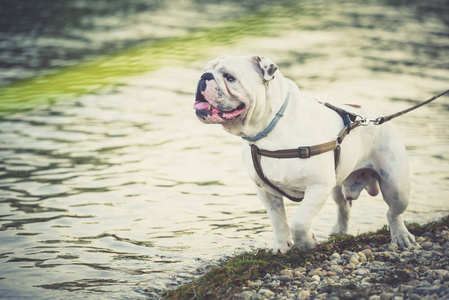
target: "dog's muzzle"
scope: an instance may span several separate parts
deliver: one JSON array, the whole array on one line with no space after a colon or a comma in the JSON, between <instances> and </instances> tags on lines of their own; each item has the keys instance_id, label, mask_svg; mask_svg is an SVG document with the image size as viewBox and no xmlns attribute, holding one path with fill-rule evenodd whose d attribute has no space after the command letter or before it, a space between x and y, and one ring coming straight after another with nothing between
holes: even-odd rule
<instances>
[{"instance_id":1,"label":"dog's muzzle","mask_svg":"<svg viewBox=\"0 0 449 300\"><path fill-rule=\"evenodd\" d=\"M225 109L216 106L217 98L223 98L223 93L215 81L214 74L207 72L201 76L197 86L196 97L194 107L197 116L203 123L223 123L236 118L241 115L245 110L245 106L242 102L237 108Z\"/></svg>"}]
</instances>

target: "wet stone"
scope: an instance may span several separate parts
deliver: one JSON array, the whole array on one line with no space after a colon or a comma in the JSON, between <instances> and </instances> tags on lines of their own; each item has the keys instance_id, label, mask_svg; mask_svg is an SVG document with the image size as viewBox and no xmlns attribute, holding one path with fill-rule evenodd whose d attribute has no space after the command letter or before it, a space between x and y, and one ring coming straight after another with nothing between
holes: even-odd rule
<instances>
[{"instance_id":1,"label":"wet stone","mask_svg":"<svg viewBox=\"0 0 449 300\"><path fill-rule=\"evenodd\" d=\"M433 244L432 242L428 241L424 242L421 245L422 248L426 250L431 249L432 249L434 245Z\"/></svg>"},{"instance_id":2,"label":"wet stone","mask_svg":"<svg viewBox=\"0 0 449 300\"><path fill-rule=\"evenodd\" d=\"M394 294L392 293L383 293L380 295L380 299L383 300L391 300L394 296Z\"/></svg>"},{"instance_id":3,"label":"wet stone","mask_svg":"<svg viewBox=\"0 0 449 300\"><path fill-rule=\"evenodd\" d=\"M343 268L341 266L337 265L333 265L331 266L330 266L329 270L338 274L344 273L343 272Z\"/></svg>"},{"instance_id":4,"label":"wet stone","mask_svg":"<svg viewBox=\"0 0 449 300\"><path fill-rule=\"evenodd\" d=\"M280 274L280 275L285 276L291 278L293 277L293 272L291 270L285 269L281 271Z\"/></svg>"},{"instance_id":5,"label":"wet stone","mask_svg":"<svg viewBox=\"0 0 449 300\"><path fill-rule=\"evenodd\" d=\"M364 253L361 251L357 253L357 255L359 258L360 262L365 262L367 261L367 257L366 257L365 253Z\"/></svg>"},{"instance_id":6,"label":"wet stone","mask_svg":"<svg viewBox=\"0 0 449 300\"><path fill-rule=\"evenodd\" d=\"M429 269L425 266L419 266L417 269L418 272L420 273L424 273Z\"/></svg>"},{"instance_id":7,"label":"wet stone","mask_svg":"<svg viewBox=\"0 0 449 300\"><path fill-rule=\"evenodd\" d=\"M338 253L333 253L330 257L331 261L332 260L340 259L341 257L342 256Z\"/></svg>"},{"instance_id":8,"label":"wet stone","mask_svg":"<svg viewBox=\"0 0 449 300\"><path fill-rule=\"evenodd\" d=\"M313 269L310 271L309 271L308 275L309 277L313 277L314 275L318 275L320 276L324 274L324 270L323 272L322 268L316 268L318 269Z\"/></svg>"},{"instance_id":9,"label":"wet stone","mask_svg":"<svg viewBox=\"0 0 449 300\"><path fill-rule=\"evenodd\" d=\"M349 262L355 265L359 264L360 262L358 258L358 256L357 258L354 254L354 256L351 256L350 260L349 258Z\"/></svg>"},{"instance_id":10,"label":"wet stone","mask_svg":"<svg viewBox=\"0 0 449 300\"><path fill-rule=\"evenodd\" d=\"M275 293L268 289L263 288L261 289L260 289L258 293L263 296L264 296L268 298L272 297L276 294Z\"/></svg>"},{"instance_id":11,"label":"wet stone","mask_svg":"<svg viewBox=\"0 0 449 300\"><path fill-rule=\"evenodd\" d=\"M425 238L421 236L422 237L418 237L416 240L416 242L420 244L424 242L426 239Z\"/></svg>"},{"instance_id":12,"label":"wet stone","mask_svg":"<svg viewBox=\"0 0 449 300\"><path fill-rule=\"evenodd\" d=\"M280 276L276 279L278 280L285 283L286 282L290 282L292 279L292 277L286 276Z\"/></svg>"},{"instance_id":13,"label":"wet stone","mask_svg":"<svg viewBox=\"0 0 449 300\"><path fill-rule=\"evenodd\" d=\"M310 296L310 291L304 290L302 290L298 295L299 299L303 300L307 299L308 296Z\"/></svg>"},{"instance_id":14,"label":"wet stone","mask_svg":"<svg viewBox=\"0 0 449 300\"><path fill-rule=\"evenodd\" d=\"M397 251L398 249L398 245L394 243L390 243L388 246L388 249L392 251Z\"/></svg>"},{"instance_id":15,"label":"wet stone","mask_svg":"<svg viewBox=\"0 0 449 300\"><path fill-rule=\"evenodd\" d=\"M347 269L355 269L356 267L357 266L353 263L349 263L344 267Z\"/></svg>"},{"instance_id":16,"label":"wet stone","mask_svg":"<svg viewBox=\"0 0 449 300\"><path fill-rule=\"evenodd\" d=\"M371 258L373 257L373 253L371 249L365 249L360 252L364 254L366 258Z\"/></svg>"},{"instance_id":17,"label":"wet stone","mask_svg":"<svg viewBox=\"0 0 449 300\"><path fill-rule=\"evenodd\" d=\"M242 300L248 300L252 299L252 297L256 294L252 291L247 291L240 293L237 298L237 299Z\"/></svg>"}]
</instances>

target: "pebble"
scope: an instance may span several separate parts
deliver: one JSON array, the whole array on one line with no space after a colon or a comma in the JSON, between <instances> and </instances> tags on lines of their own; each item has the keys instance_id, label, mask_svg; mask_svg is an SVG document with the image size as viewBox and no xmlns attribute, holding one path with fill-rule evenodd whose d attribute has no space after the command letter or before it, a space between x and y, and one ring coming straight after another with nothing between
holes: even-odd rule
<instances>
[{"instance_id":1,"label":"pebble","mask_svg":"<svg viewBox=\"0 0 449 300\"><path fill-rule=\"evenodd\" d=\"M373 257L373 253L371 249L365 249L360 252L364 254L366 258L371 258Z\"/></svg>"},{"instance_id":2,"label":"pebble","mask_svg":"<svg viewBox=\"0 0 449 300\"><path fill-rule=\"evenodd\" d=\"M370 273L371 272L367 269L359 269L358 271L357 269L357 274L361 276L368 276Z\"/></svg>"},{"instance_id":3,"label":"pebble","mask_svg":"<svg viewBox=\"0 0 449 300\"><path fill-rule=\"evenodd\" d=\"M349 263L344 267L347 269L355 269L356 267L357 266L353 263Z\"/></svg>"},{"instance_id":4,"label":"pebble","mask_svg":"<svg viewBox=\"0 0 449 300\"><path fill-rule=\"evenodd\" d=\"M242 300L250 300L255 294L254 292L250 291L245 291L241 293L240 293L237 298L237 299Z\"/></svg>"},{"instance_id":5,"label":"pebble","mask_svg":"<svg viewBox=\"0 0 449 300\"><path fill-rule=\"evenodd\" d=\"M418 272L420 273L424 273L429 269L425 266L419 266L417 269Z\"/></svg>"},{"instance_id":6,"label":"pebble","mask_svg":"<svg viewBox=\"0 0 449 300\"><path fill-rule=\"evenodd\" d=\"M432 248L433 247L433 243L429 241L426 241L422 243L421 246L422 248L427 250Z\"/></svg>"},{"instance_id":7,"label":"pebble","mask_svg":"<svg viewBox=\"0 0 449 300\"><path fill-rule=\"evenodd\" d=\"M268 289L264 288L263 288L261 289L260 289L258 293L263 296L267 297L268 298L272 297L276 294L275 293Z\"/></svg>"},{"instance_id":8,"label":"pebble","mask_svg":"<svg viewBox=\"0 0 449 300\"><path fill-rule=\"evenodd\" d=\"M359 264L359 261L357 257L355 256L351 256L351 259L350 257L349 262L355 265Z\"/></svg>"},{"instance_id":9,"label":"pebble","mask_svg":"<svg viewBox=\"0 0 449 300\"><path fill-rule=\"evenodd\" d=\"M338 274L342 274L343 272L343 268L339 265L331 265L329 269L329 270Z\"/></svg>"},{"instance_id":10,"label":"pebble","mask_svg":"<svg viewBox=\"0 0 449 300\"><path fill-rule=\"evenodd\" d=\"M377 252L373 254L377 257L375 258L380 258L384 260L389 260L391 257L391 252L386 251L384 252Z\"/></svg>"},{"instance_id":11,"label":"pebble","mask_svg":"<svg viewBox=\"0 0 449 300\"><path fill-rule=\"evenodd\" d=\"M397 300L404 299L449 299L449 231L446 226L441 232L429 232L422 236L416 238L417 243L413 249L402 249L393 244L377 245L373 243L358 252L344 251L340 253L335 252L328 257L323 258L322 263L316 264L308 263L303 267L292 269L285 269L276 274L266 274L261 278L247 282L246 290L239 294L237 298L242 300L259 299L330 299L334 300L341 299Z\"/></svg>"},{"instance_id":12,"label":"pebble","mask_svg":"<svg viewBox=\"0 0 449 300\"><path fill-rule=\"evenodd\" d=\"M303 291L300 291L298 295L299 297L299 299L303 300L307 299L308 296L310 296L310 291L305 290L301 290Z\"/></svg>"},{"instance_id":13,"label":"pebble","mask_svg":"<svg viewBox=\"0 0 449 300\"><path fill-rule=\"evenodd\" d=\"M281 271L280 274L281 276L285 276L291 278L293 278L293 273L292 271L288 269L285 269Z\"/></svg>"},{"instance_id":14,"label":"pebble","mask_svg":"<svg viewBox=\"0 0 449 300\"><path fill-rule=\"evenodd\" d=\"M295 280L296 281L292 281L292 285L298 286L302 286L302 282Z\"/></svg>"},{"instance_id":15,"label":"pebble","mask_svg":"<svg viewBox=\"0 0 449 300\"><path fill-rule=\"evenodd\" d=\"M322 268L318 268L314 269L313 268L310 272L309 270L308 276L311 277L315 276L316 275L322 275L325 273L322 270Z\"/></svg>"},{"instance_id":16,"label":"pebble","mask_svg":"<svg viewBox=\"0 0 449 300\"><path fill-rule=\"evenodd\" d=\"M341 257L339 253L333 253L330 257L331 261L332 260L340 259Z\"/></svg>"},{"instance_id":17,"label":"pebble","mask_svg":"<svg viewBox=\"0 0 449 300\"><path fill-rule=\"evenodd\" d=\"M416 242L420 244L426 240L424 237L418 237L416 240Z\"/></svg>"},{"instance_id":18,"label":"pebble","mask_svg":"<svg viewBox=\"0 0 449 300\"><path fill-rule=\"evenodd\" d=\"M357 254L359 258L359 259L362 263L367 261L367 258L364 252L360 251L362 252L358 252Z\"/></svg>"},{"instance_id":19,"label":"pebble","mask_svg":"<svg viewBox=\"0 0 449 300\"><path fill-rule=\"evenodd\" d=\"M383 300L389 300L393 298L394 294L392 293L384 293L380 294L380 299Z\"/></svg>"},{"instance_id":20,"label":"pebble","mask_svg":"<svg viewBox=\"0 0 449 300\"><path fill-rule=\"evenodd\" d=\"M316 281L320 281L321 280L320 276L316 275L315 275L311 277L312 279L312 280Z\"/></svg>"},{"instance_id":21,"label":"pebble","mask_svg":"<svg viewBox=\"0 0 449 300\"><path fill-rule=\"evenodd\" d=\"M390 243L388 246L388 249L392 251L397 251L398 249L398 245L394 243Z\"/></svg>"}]
</instances>

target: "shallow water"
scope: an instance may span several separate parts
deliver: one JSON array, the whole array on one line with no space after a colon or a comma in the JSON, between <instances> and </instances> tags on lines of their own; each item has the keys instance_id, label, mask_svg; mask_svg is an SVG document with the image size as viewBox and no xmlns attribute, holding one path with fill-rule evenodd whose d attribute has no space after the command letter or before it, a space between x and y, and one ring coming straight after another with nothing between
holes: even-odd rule
<instances>
[{"instance_id":1,"label":"shallow water","mask_svg":"<svg viewBox=\"0 0 449 300\"><path fill-rule=\"evenodd\" d=\"M206 62L213 57L226 54L259 54L270 57L279 65L283 74L297 82L300 88L321 98L373 106L387 114L403 109L449 87L449 29L439 18L422 14L419 20L416 7L398 7L381 4L359 5L341 3L326 6L326 12L318 4L273 9L278 26L270 29L267 35L249 36L229 45L205 43L204 56L181 63L168 64L152 72L121 78L119 83L25 111L6 114L0 120L0 295L6 298L62 298L67 297L145 298L200 274L207 264L242 250L270 246L271 225L253 189L240 158L241 140L224 132L219 126L208 126L197 121L192 108L197 81ZM412 184L410 207L405 214L406 221L422 223L448 214L449 140L448 96L395 121L409 153ZM354 204L350 230L353 234L377 229L386 223L386 205L380 197L372 198L364 194ZM330 199L314 222L313 231L320 240L325 239L335 220L335 207ZM196 16L204 28L215 20ZM297 204L287 203L288 215L296 209ZM214 24L230 18L224 14ZM16 80L27 74L22 74L9 80ZM242 15L250 10L237 10Z\"/></svg>"}]
</instances>

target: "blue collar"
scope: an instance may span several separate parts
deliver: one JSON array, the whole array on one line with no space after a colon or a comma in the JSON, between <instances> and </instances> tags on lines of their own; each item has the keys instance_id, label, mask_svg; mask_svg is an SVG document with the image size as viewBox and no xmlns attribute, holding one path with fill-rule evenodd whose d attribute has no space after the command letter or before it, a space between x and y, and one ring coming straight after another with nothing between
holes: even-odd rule
<instances>
[{"instance_id":1,"label":"blue collar","mask_svg":"<svg viewBox=\"0 0 449 300\"><path fill-rule=\"evenodd\" d=\"M279 120L283 115L286 108L288 104L290 96L290 91L289 89L285 100L283 104L275 116L271 121L266 128L254 136L250 137L241 137L245 140L251 142L255 142L267 136L274 128L277 124Z\"/></svg>"}]
</instances>

